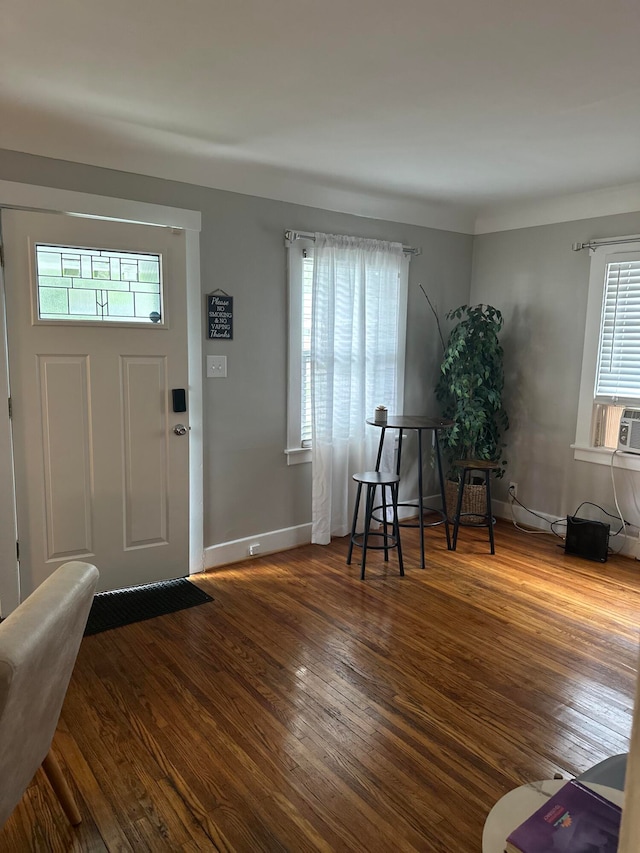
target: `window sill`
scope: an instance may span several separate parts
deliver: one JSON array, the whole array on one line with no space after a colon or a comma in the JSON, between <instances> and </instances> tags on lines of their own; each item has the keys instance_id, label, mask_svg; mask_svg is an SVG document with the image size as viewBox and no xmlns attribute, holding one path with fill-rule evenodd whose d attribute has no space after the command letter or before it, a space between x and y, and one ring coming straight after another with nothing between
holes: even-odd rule
<instances>
[{"instance_id":1,"label":"window sill","mask_svg":"<svg viewBox=\"0 0 640 853\"><path fill-rule=\"evenodd\" d=\"M311 454L312 454L311 448L291 448L284 451L287 457L287 466L295 465L303 463L310 463L312 458Z\"/></svg>"},{"instance_id":2,"label":"window sill","mask_svg":"<svg viewBox=\"0 0 640 853\"><path fill-rule=\"evenodd\" d=\"M621 452L615 452L609 448L580 446L573 444L571 446L574 451L574 460L588 462L597 464L611 466L613 457L613 467L630 470L640 471L640 454Z\"/></svg>"}]
</instances>

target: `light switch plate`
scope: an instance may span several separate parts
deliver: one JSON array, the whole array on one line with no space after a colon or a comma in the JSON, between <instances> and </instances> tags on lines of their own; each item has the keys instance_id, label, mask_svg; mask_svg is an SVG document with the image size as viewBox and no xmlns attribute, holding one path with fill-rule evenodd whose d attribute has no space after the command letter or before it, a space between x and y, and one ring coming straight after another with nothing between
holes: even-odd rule
<instances>
[{"instance_id":1,"label":"light switch plate","mask_svg":"<svg viewBox=\"0 0 640 853\"><path fill-rule=\"evenodd\" d=\"M207 378L216 378L227 377L227 356L212 356L208 355L206 360L207 366Z\"/></svg>"}]
</instances>

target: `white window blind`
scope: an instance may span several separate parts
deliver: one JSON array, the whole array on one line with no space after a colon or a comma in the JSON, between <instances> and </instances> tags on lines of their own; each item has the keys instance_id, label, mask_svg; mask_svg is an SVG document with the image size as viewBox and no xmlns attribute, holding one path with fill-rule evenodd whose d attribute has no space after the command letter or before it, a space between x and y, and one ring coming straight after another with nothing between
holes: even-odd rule
<instances>
[{"instance_id":1,"label":"white window blind","mask_svg":"<svg viewBox=\"0 0 640 853\"><path fill-rule=\"evenodd\" d=\"M311 340L312 306L313 262L313 252L306 252L303 261L302 304L302 324L301 401L301 447L310 447L312 438L311 374Z\"/></svg>"},{"instance_id":2,"label":"white window blind","mask_svg":"<svg viewBox=\"0 0 640 853\"><path fill-rule=\"evenodd\" d=\"M640 252L606 264L604 289L595 391L596 401L609 403L620 400L640 401Z\"/></svg>"}]
</instances>

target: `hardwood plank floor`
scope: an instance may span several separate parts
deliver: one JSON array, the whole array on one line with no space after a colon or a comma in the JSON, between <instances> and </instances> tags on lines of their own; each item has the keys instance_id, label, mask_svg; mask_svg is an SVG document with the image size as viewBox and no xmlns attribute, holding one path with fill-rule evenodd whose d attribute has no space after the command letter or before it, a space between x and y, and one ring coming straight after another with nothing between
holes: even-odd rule
<instances>
[{"instance_id":1,"label":"hardwood plank floor","mask_svg":"<svg viewBox=\"0 0 640 853\"><path fill-rule=\"evenodd\" d=\"M386 567L379 553L370 558L365 582L359 581L359 565L345 566L346 540L258 558L194 578L215 600L211 603L84 639L54 742L84 818L78 830L69 827L41 771L0 835L0 851L423 851L465 853L480 851L483 822L494 802L512 787L534 779L575 775L606 756L627 750L635 685L640 611L640 564L614 556L604 565L566 556L554 537L522 534L502 521L496 527L496 556L489 555L486 531L462 529L457 553L446 552L442 529L427 531L428 569L420 570L417 531L403 530L406 577L399 578L394 554Z\"/></svg>"}]
</instances>

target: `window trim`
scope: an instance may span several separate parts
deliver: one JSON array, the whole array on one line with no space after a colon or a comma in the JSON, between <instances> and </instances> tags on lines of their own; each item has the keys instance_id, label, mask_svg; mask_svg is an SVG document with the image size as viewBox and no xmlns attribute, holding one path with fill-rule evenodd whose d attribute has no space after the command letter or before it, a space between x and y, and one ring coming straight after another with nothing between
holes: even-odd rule
<instances>
[{"instance_id":1,"label":"window trim","mask_svg":"<svg viewBox=\"0 0 640 853\"><path fill-rule=\"evenodd\" d=\"M312 456L311 447L302 447L301 416L302 329L303 294L300 285L302 280L304 251L313 249L313 241L309 239L299 238L294 241L287 240L288 316L288 364L287 387L287 437L285 453L287 457L287 464L291 465L311 462Z\"/></svg>"},{"instance_id":2,"label":"window trim","mask_svg":"<svg viewBox=\"0 0 640 853\"><path fill-rule=\"evenodd\" d=\"M612 449L593 446L592 426L595 384L597 371L601 321L602 315L606 266L609 261L631 252L640 252L640 240L631 239L627 242L620 242L613 249L611 245L596 246L592 249L588 293L587 308L575 442L570 446L574 451L574 460L605 465L612 465ZM640 454L615 454L615 467L627 468L631 470L640 470Z\"/></svg>"}]
</instances>

